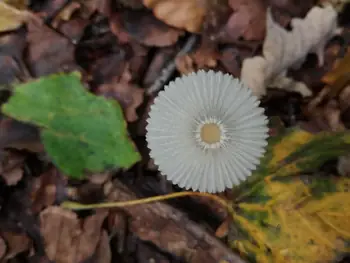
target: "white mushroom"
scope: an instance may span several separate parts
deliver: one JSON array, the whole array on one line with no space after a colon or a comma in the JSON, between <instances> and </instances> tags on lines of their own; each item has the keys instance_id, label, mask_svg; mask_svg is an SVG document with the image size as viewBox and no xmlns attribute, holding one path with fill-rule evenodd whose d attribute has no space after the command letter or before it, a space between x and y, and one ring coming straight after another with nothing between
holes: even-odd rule
<instances>
[{"instance_id":1,"label":"white mushroom","mask_svg":"<svg viewBox=\"0 0 350 263\"><path fill-rule=\"evenodd\" d=\"M247 178L258 165L267 145L268 130L267 125L267 119L264 114L264 109L259 107L259 102L248 87L230 75L219 72L199 70L201 71L177 78L171 82L159 94L150 110L147 128L147 140L151 156L162 174L166 176L169 180L183 188L197 191L214 193L223 191L227 188L231 188Z\"/></svg>"}]
</instances>

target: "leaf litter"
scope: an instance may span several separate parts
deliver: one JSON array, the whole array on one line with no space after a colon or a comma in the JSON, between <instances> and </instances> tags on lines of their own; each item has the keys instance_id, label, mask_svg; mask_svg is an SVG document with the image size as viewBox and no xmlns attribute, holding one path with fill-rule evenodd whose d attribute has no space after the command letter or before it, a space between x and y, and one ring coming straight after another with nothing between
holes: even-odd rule
<instances>
[{"instance_id":1,"label":"leaf litter","mask_svg":"<svg viewBox=\"0 0 350 263\"><path fill-rule=\"evenodd\" d=\"M349 8L343 1L320 1L320 6L309 0L297 5L295 1L228 0L224 1L190 0L186 1L153 0L24 1L0 1L0 75L2 115L0 121L0 190L0 255L2 262L56 262L203 262L237 263L250 262L348 262L349 258L349 153L349 51L347 36L349 21L338 24L339 13ZM193 72L201 69L212 69L230 73L246 82L260 98L270 120L270 140L268 150L260 166L249 180L237 188L217 196L231 204L236 214L232 217L223 207L207 198L191 196L181 199L120 208L77 212L60 207L63 201L72 200L87 203L134 200L138 198L181 192L179 188L168 184L151 163L145 141L145 122L151 104L160 89L176 76ZM96 115L90 112L95 108L101 113Z\"/></svg>"}]
</instances>

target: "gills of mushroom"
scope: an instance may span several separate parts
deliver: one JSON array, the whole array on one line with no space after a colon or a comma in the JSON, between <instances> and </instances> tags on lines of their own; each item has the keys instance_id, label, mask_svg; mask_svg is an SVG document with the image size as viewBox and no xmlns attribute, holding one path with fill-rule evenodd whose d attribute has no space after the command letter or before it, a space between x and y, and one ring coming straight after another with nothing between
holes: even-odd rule
<instances>
[{"instance_id":1,"label":"gills of mushroom","mask_svg":"<svg viewBox=\"0 0 350 263\"><path fill-rule=\"evenodd\" d=\"M151 156L161 172L169 180L183 188L195 191L216 193L232 187L247 179L256 168L265 152L268 135L267 119L263 109L259 107L259 101L245 85L230 75L219 72L199 70L201 71L177 78L166 86L155 99L149 114L146 137Z\"/></svg>"}]
</instances>

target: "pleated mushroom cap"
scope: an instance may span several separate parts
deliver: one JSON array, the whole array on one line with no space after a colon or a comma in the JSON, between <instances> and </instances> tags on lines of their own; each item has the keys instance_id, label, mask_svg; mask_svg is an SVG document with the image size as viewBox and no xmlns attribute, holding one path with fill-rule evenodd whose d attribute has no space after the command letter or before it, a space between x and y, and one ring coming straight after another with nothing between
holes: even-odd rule
<instances>
[{"instance_id":1,"label":"pleated mushroom cap","mask_svg":"<svg viewBox=\"0 0 350 263\"><path fill-rule=\"evenodd\" d=\"M246 179L258 165L264 153L268 135L267 119L264 113L264 109L260 108L258 99L254 96L249 88L230 75L219 72L199 70L201 71L177 78L166 86L155 99L149 114L146 137L151 156L161 172L169 180L183 188L196 191L213 193L221 192L238 184Z\"/></svg>"}]
</instances>

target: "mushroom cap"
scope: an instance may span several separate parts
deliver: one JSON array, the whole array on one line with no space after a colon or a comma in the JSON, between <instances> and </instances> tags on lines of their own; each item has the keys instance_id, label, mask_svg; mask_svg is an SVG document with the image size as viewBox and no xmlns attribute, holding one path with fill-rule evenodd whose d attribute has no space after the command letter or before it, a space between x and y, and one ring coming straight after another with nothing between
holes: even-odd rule
<instances>
[{"instance_id":1,"label":"mushroom cap","mask_svg":"<svg viewBox=\"0 0 350 263\"><path fill-rule=\"evenodd\" d=\"M259 107L259 102L250 89L238 80L230 75L219 72L201 70L185 76L179 77L165 86L164 90L159 93L151 107L148 120L146 138L150 152L150 156L158 167L160 172L169 180L183 188L195 191L215 193L220 192L239 184L250 176L260 162L261 158L265 152L268 134L267 119L264 113L264 109Z\"/></svg>"}]
</instances>

